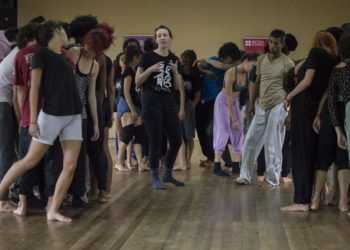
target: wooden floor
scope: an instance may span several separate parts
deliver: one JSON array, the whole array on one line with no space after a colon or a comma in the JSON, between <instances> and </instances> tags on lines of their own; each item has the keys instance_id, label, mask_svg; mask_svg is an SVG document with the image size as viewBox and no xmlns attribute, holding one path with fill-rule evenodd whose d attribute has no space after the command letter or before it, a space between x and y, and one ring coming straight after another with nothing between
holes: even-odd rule
<instances>
[{"instance_id":1,"label":"wooden floor","mask_svg":"<svg viewBox=\"0 0 350 250\"><path fill-rule=\"evenodd\" d=\"M74 223L67 225L59 223L47 222L43 213L31 214L24 219L10 214L0 214L0 249L182 249L297 249L350 249L350 218L345 214L341 214L334 208L322 208L319 212L307 213L281 213L278 208L289 203L292 197L292 185L269 188L262 188L254 185L241 187L233 184L232 179L213 176L209 169L198 168L198 163L201 156L197 146L191 170L187 172L176 172L174 176L186 182L186 187L177 189L172 187L165 191L152 191L148 173L131 172L127 173L113 172L113 198L108 204L95 204L91 210L71 209L63 213L74 217Z\"/></svg>"}]
</instances>

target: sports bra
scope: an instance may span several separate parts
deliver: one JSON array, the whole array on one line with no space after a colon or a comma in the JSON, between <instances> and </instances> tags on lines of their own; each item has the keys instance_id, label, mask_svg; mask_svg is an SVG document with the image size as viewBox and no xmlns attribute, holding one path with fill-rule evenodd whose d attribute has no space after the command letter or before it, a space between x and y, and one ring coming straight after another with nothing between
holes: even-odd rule
<instances>
[{"instance_id":1,"label":"sports bra","mask_svg":"<svg viewBox=\"0 0 350 250\"><path fill-rule=\"evenodd\" d=\"M247 72L246 75L246 81L242 86L237 83L237 75L238 69L237 71L237 66L235 66L235 80L232 85L232 91L235 92L239 92L246 89L248 86L249 78Z\"/></svg>"}]
</instances>

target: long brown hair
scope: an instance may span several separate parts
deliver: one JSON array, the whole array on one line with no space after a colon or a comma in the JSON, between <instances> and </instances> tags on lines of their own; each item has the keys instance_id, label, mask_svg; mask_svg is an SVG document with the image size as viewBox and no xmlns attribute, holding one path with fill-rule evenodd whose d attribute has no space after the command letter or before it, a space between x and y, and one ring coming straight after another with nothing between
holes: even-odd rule
<instances>
[{"instance_id":1,"label":"long brown hair","mask_svg":"<svg viewBox=\"0 0 350 250\"><path fill-rule=\"evenodd\" d=\"M329 32L322 30L318 32L317 32L313 39L312 45L312 49L313 48L317 47L326 50L329 55L334 58L338 58L339 53L338 52L338 48L336 40L333 35Z\"/></svg>"}]
</instances>

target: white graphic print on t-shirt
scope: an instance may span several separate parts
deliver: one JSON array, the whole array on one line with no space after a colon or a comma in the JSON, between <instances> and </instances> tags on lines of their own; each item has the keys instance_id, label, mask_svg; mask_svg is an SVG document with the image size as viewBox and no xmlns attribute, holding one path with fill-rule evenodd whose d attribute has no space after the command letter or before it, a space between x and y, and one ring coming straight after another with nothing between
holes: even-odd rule
<instances>
[{"instance_id":1,"label":"white graphic print on t-shirt","mask_svg":"<svg viewBox=\"0 0 350 250\"><path fill-rule=\"evenodd\" d=\"M155 87L156 92L157 91L164 91L171 92L171 86L172 88L171 81L171 76L170 72L171 70L171 66L166 66L165 70L163 69L160 73L153 77L158 81Z\"/></svg>"},{"instance_id":2,"label":"white graphic print on t-shirt","mask_svg":"<svg viewBox=\"0 0 350 250\"><path fill-rule=\"evenodd\" d=\"M184 85L186 92L191 92L192 91L192 87L193 87L191 82L189 81L184 81Z\"/></svg>"}]
</instances>

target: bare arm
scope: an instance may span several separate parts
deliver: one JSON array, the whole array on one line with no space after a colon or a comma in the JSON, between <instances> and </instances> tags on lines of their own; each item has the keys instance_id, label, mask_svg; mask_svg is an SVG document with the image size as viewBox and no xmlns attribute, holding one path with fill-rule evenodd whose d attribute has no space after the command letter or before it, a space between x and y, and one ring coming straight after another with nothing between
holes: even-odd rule
<instances>
[{"instance_id":1,"label":"bare arm","mask_svg":"<svg viewBox=\"0 0 350 250\"><path fill-rule=\"evenodd\" d=\"M232 88L233 83L235 80L235 70L237 69L232 68L225 73L224 80L224 84L226 92L227 104L232 122L237 122L237 120L234 113L234 108L232 102L233 93Z\"/></svg>"},{"instance_id":2,"label":"bare arm","mask_svg":"<svg viewBox=\"0 0 350 250\"><path fill-rule=\"evenodd\" d=\"M32 136L38 136L39 130L37 125L38 111L39 89L40 89L42 73L42 69L38 68L36 68L31 71L31 86L29 94L30 112L30 124L29 131Z\"/></svg>"},{"instance_id":3,"label":"bare arm","mask_svg":"<svg viewBox=\"0 0 350 250\"><path fill-rule=\"evenodd\" d=\"M195 91L195 97L193 101L193 106L195 107L199 104L201 97L201 91L197 91L196 93Z\"/></svg>"},{"instance_id":4,"label":"bare arm","mask_svg":"<svg viewBox=\"0 0 350 250\"><path fill-rule=\"evenodd\" d=\"M141 87L151 75L152 73L156 72L160 72L163 70L164 64L162 61L153 65L145 70L141 67L139 66L137 69L136 75L135 78L136 85L139 87Z\"/></svg>"},{"instance_id":5,"label":"bare arm","mask_svg":"<svg viewBox=\"0 0 350 250\"><path fill-rule=\"evenodd\" d=\"M21 117L23 104L23 98L24 86L22 85L14 85L13 88L13 104L16 117L18 124L20 124Z\"/></svg>"},{"instance_id":6,"label":"bare arm","mask_svg":"<svg viewBox=\"0 0 350 250\"><path fill-rule=\"evenodd\" d=\"M93 122L94 126L98 126L97 104L96 101L96 81L99 70L99 66L97 62L95 62L93 68L91 75L91 80L89 86L88 98L89 106Z\"/></svg>"},{"instance_id":7,"label":"bare arm","mask_svg":"<svg viewBox=\"0 0 350 250\"><path fill-rule=\"evenodd\" d=\"M248 92L249 90L249 106L250 110L254 110L255 102L259 95L260 82L261 78L260 75L258 75L255 83L250 82L249 85Z\"/></svg>"},{"instance_id":8,"label":"bare arm","mask_svg":"<svg viewBox=\"0 0 350 250\"><path fill-rule=\"evenodd\" d=\"M98 95L98 99L99 103L103 104L103 99L105 94L107 77L106 59L104 55L101 55L97 60L97 61L99 65L99 73L97 77L96 86L97 84L96 88Z\"/></svg>"},{"instance_id":9,"label":"bare arm","mask_svg":"<svg viewBox=\"0 0 350 250\"><path fill-rule=\"evenodd\" d=\"M311 84L316 71L313 69L307 69L305 75L304 79L293 89L293 91L288 94L287 99L289 101L293 99L293 97L297 95L309 87Z\"/></svg>"},{"instance_id":10,"label":"bare arm","mask_svg":"<svg viewBox=\"0 0 350 250\"><path fill-rule=\"evenodd\" d=\"M204 59L205 61L214 67L218 69L225 70L225 71L233 67L235 65L231 64L226 64L216 60L210 59Z\"/></svg>"},{"instance_id":11,"label":"bare arm","mask_svg":"<svg viewBox=\"0 0 350 250\"><path fill-rule=\"evenodd\" d=\"M115 100L115 94L114 79L114 72L113 67L108 76L107 83L107 96L108 102L110 106L110 110L113 111L113 108Z\"/></svg>"}]
</instances>

